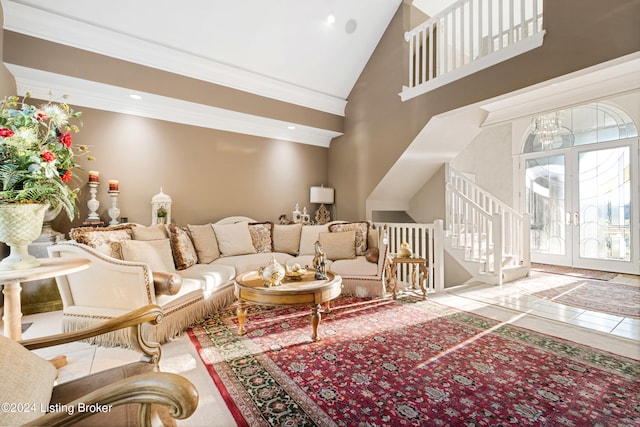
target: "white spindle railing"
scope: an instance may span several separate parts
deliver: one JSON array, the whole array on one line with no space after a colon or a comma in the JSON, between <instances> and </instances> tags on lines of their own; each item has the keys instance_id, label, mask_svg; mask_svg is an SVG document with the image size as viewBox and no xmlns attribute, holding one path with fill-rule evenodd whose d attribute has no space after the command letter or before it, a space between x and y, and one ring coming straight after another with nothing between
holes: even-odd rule
<instances>
[{"instance_id":1,"label":"white spindle railing","mask_svg":"<svg viewBox=\"0 0 640 427\"><path fill-rule=\"evenodd\" d=\"M542 25L543 0L461 0L405 34L405 39L409 44L409 74L408 85L404 87L401 96L405 100L472 73L541 45L544 32ZM422 90L414 90L420 86Z\"/></svg>"},{"instance_id":2,"label":"white spindle railing","mask_svg":"<svg viewBox=\"0 0 640 427\"><path fill-rule=\"evenodd\" d=\"M501 281L503 266L530 266L529 249L529 220L527 215L522 215L450 167L447 166L446 231L451 239L452 248L464 248L466 260L480 262L482 266L482 272L496 274Z\"/></svg>"},{"instance_id":3,"label":"white spindle railing","mask_svg":"<svg viewBox=\"0 0 640 427\"><path fill-rule=\"evenodd\" d=\"M444 288L444 254L443 243L444 233L442 220L438 220L431 224L401 223L375 223L376 227L380 233L380 239L387 239L389 254L399 253L400 243L409 243L414 256L426 259L428 270L427 290L433 292L441 292ZM400 265L397 271L397 279L404 282L408 282L410 276L409 265Z\"/></svg>"}]
</instances>

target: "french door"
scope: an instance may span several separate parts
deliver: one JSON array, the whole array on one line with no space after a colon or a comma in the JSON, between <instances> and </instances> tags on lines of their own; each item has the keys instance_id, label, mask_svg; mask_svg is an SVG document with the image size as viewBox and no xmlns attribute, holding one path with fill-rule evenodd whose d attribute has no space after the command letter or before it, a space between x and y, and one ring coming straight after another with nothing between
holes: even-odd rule
<instances>
[{"instance_id":1,"label":"french door","mask_svg":"<svg viewBox=\"0 0 640 427\"><path fill-rule=\"evenodd\" d=\"M640 274L639 185L638 138L619 141L576 146L562 150L536 153L523 157L524 166L527 210L531 220L531 260L536 262L634 274Z\"/></svg>"}]
</instances>

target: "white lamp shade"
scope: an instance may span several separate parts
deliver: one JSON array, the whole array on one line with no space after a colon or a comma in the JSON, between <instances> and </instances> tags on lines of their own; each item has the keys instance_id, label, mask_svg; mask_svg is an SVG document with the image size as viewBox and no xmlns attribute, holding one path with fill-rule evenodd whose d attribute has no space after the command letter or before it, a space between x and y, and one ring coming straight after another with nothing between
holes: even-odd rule
<instances>
[{"instance_id":1,"label":"white lamp shade","mask_svg":"<svg viewBox=\"0 0 640 427\"><path fill-rule=\"evenodd\" d=\"M310 188L310 203L329 204L334 204L334 188L315 186Z\"/></svg>"}]
</instances>

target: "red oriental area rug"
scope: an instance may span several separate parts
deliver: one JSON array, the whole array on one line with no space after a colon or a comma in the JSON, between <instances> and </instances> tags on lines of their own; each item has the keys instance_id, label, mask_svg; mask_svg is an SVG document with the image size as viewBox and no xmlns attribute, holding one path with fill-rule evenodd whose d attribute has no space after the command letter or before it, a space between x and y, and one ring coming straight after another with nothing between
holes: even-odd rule
<instances>
[{"instance_id":1,"label":"red oriental area rug","mask_svg":"<svg viewBox=\"0 0 640 427\"><path fill-rule=\"evenodd\" d=\"M632 318L640 319L640 287L632 284L625 284L607 281L589 280L578 280L578 281L540 291L532 293L532 295L575 307Z\"/></svg>"},{"instance_id":2,"label":"red oriental area rug","mask_svg":"<svg viewBox=\"0 0 640 427\"><path fill-rule=\"evenodd\" d=\"M482 426L517 425L551 426L640 425L640 362L446 307L430 301L369 299L342 297L333 304L332 313L323 316L320 326L321 342L310 341L309 310L303 307L250 307L246 337L236 336L235 306L221 311L188 332L239 425L264 426Z\"/></svg>"}]
</instances>

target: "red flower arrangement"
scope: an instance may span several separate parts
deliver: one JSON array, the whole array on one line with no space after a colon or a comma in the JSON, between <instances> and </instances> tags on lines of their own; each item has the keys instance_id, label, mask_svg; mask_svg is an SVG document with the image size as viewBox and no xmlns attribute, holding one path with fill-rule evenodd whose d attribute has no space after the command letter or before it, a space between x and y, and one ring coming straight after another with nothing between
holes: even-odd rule
<instances>
[{"instance_id":1,"label":"red flower arrangement","mask_svg":"<svg viewBox=\"0 0 640 427\"><path fill-rule=\"evenodd\" d=\"M39 107L32 106L25 102L29 95L28 93L21 102L17 96L6 97L0 103L0 186L0 203L22 203L26 202L49 203L52 208L63 207L71 220L76 212L77 189L71 189L68 185L74 176L72 172L75 167L75 155L88 153L86 146L72 147L72 132L79 132L79 127L71 121L79 122L80 112L75 112L65 103L48 103Z\"/></svg>"}]
</instances>

